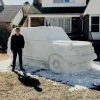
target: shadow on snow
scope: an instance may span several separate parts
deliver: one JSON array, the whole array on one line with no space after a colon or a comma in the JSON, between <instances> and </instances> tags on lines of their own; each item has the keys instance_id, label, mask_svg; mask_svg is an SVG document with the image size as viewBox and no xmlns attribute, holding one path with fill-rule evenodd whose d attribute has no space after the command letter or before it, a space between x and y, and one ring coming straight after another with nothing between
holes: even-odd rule
<instances>
[{"instance_id":1,"label":"shadow on snow","mask_svg":"<svg viewBox=\"0 0 100 100\"><path fill-rule=\"evenodd\" d=\"M25 75L21 75L19 72L15 71L15 72L18 76L18 80L24 85L28 87L34 87L34 89L38 92L42 92L42 88L40 88L41 83L40 82L38 79Z\"/></svg>"}]
</instances>

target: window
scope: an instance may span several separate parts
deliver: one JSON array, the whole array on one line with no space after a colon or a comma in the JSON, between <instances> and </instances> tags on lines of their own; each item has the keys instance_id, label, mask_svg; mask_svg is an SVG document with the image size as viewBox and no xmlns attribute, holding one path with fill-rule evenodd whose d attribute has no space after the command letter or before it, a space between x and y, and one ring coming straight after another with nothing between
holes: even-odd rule
<instances>
[{"instance_id":1,"label":"window","mask_svg":"<svg viewBox=\"0 0 100 100\"><path fill-rule=\"evenodd\" d=\"M71 18L45 18L44 25L47 26L58 26L63 28L67 33L71 33Z\"/></svg>"},{"instance_id":2,"label":"window","mask_svg":"<svg viewBox=\"0 0 100 100\"><path fill-rule=\"evenodd\" d=\"M69 3L71 1L69 0L53 0L54 3Z\"/></svg>"},{"instance_id":3,"label":"window","mask_svg":"<svg viewBox=\"0 0 100 100\"><path fill-rule=\"evenodd\" d=\"M91 17L91 32L99 32L99 17Z\"/></svg>"},{"instance_id":4,"label":"window","mask_svg":"<svg viewBox=\"0 0 100 100\"><path fill-rule=\"evenodd\" d=\"M69 0L65 0L65 2L69 2Z\"/></svg>"}]
</instances>

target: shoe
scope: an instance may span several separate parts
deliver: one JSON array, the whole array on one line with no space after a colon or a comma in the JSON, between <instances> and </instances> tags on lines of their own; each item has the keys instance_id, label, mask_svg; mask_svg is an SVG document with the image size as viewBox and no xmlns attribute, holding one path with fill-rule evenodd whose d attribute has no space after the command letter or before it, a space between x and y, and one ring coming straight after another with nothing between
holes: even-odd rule
<instances>
[{"instance_id":1,"label":"shoe","mask_svg":"<svg viewBox=\"0 0 100 100\"><path fill-rule=\"evenodd\" d=\"M12 69L12 72L15 72L15 69Z\"/></svg>"},{"instance_id":2,"label":"shoe","mask_svg":"<svg viewBox=\"0 0 100 100\"><path fill-rule=\"evenodd\" d=\"M23 68L19 69L22 71L25 71L25 69Z\"/></svg>"}]
</instances>

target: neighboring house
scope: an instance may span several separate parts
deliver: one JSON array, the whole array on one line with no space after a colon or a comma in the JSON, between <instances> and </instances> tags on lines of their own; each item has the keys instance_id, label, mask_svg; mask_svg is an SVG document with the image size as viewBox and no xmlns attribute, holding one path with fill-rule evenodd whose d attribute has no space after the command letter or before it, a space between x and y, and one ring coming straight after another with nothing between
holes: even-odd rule
<instances>
[{"instance_id":1,"label":"neighboring house","mask_svg":"<svg viewBox=\"0 0 100 100\"><path fill-rule=\"evenodd\" d=\"M6 24L12 27L12 28L16 26L22 26L20 24L22 20L24 15L23 14L22 5L4 5L4 7L2 11L0 13L0 24Z\"/></svg>"},{"instance_id":2,"label":"neighboring house","mask_svg":"<svg viewBox=\"0 0 100 100\"><path fill-rule=\"evenodd\" d=\"M87 4L89 0L41 0L43 1L39 0L34 0L33 5L33 11L29 11L28 18L28 26L30 27L41 26L45 25L43 26L59 26L61 27L65 30L67 34L75 36L76 35L81 35L83 32L83 22L82 15L84 12L87 6Z\"/></svg>"},{"instance_id":3,"label":"neighboring house","mask_svg":"<svg viewBox=\"0 0 100 100\"><path fill-rule=\"evenodd\" d=\"M34 25L32 25L33 21L32 22L30 21L30 15L32 14L33 15L33 14L41 14L41 12L38 9L32 5L31 5L28 11L27 15L28 16L23 25L25 27L26 26L26 27L41 26L41 22L39 20L36 22L36 21L34 21ZM40 17L39 19L41 19ZM38 19L38 18L37 18ZM43 25L43 24L42 25Z\"/></svg>"},{"instance_id":4,"label":"neighboring house","mask_svg":"<svg viewBox=\"0 0 100 100\"><path fill-rule=\"evenodd\" d=\"M34 5L30 5L29 2L25 2L23 6L23 8L25 19L23 22L23 27L28 27L28 16L29 14L33 14L34 13L35 14L40 12L34 7L32 6Z\"/></svg>"},{"instance_id":5,"label":"neighboring house","mask_svg":"<svg viewBox=\"0 0 100 100\"><path fill-rule=\"evenodd\" d=\"M89 35L87 37L91 40L100 40L100 0L90 0L90 1L87 8L86 9L84 13L85 18L84 16L85 22L84 20L85 24L85 28L84 31L85 29L85 34Z\"/></svg>"}]
</instances>

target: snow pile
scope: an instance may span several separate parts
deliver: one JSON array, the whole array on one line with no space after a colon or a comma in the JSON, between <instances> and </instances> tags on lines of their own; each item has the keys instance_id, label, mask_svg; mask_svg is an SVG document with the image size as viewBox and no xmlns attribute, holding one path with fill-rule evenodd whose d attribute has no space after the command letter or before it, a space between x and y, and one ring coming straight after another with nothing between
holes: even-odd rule
<instances>
[{"instance_id":1,"label":"snow pile","mask_svg":"<svg viewBox=\"0 0 100 100\"><path fill-rule=\"evenodd\" d=\"M0 72L4 72L9 71L11 70L10 63L11 65L12 61L9 57L9 59L1 61L0 62Z\"/></svg>"},{"instance_id":2,"label":"snow pile","mask_svg":"<svg viewBox=\"0 0 100 100\"><path fill-rule=\"evenodd\" d=\"M69 91L73 92L71 91L73 91L86 90L89 88L78 85L75 85L75 86L70 88Z\"/></svg>"},{"instance_id":3,"label":"snow pile","mask_svg":"<svg viewBox=\"0 0 100 100\"><path fill-rule=\"evenodd\" d=\"M49 69L56 73L76 73L82 71L88 70L89 69L91 65L91 61L93 61L96 57L95 53L94 55L94 50L91 44L92 43L87 42L71 41L65 32L61 27L31 27L27 28L21 28L21 35L22 33L25 39L25 43L26 41L25 47L23 51L23 57L24 65L30 66L34 66L38 64L40 66L36 67L39 69L40 68ZM12 59L10 48L10 43L11 37L14 33L15 35L15 29L14 29L11 34L10 39L9 37L8 48L8 53Z\"/></svg>"},{"instance_id":4,"label":"snow pile","mask_svg":"<svg viewBox=\"0 0 100 100\"><path fill-rule=\"evenodd\" d=\"M69 73L63 74L65 73L59 74L55 73L48 69L42 69L38 68L38 64L36 67L35 65L33 66L34 65L30 66L32 65L24 66L25 70L26 68L27 74L28 75L32 77L34 77L34 75L36 76L43 77L49 80L56 81L54 82L59 82L63 84L66 84L70 86L74 86L68 90L70 91L74 91L83 90L89 88L94 88L92 87L100 85L100 63L98 62L93 62L91 68L89 70L77 73ZM7 62L11 62L11 59L7 59L9 60L6 60L2 62L0 62L0 72L4 72L7 71L7 72L11 70L11 67L7 66L10 64ZM17 66L17 70L19 67L20 66Z\"/></svg>"},{"instance_id":5,"label":"snow pile","mask_svg":"<svg viewBox=\"0 0 100 100\"><path fill-rule=\"evenodd\" d=\"M34 69L34 66L33 69L31 65L30 67L28 66L25 67L27 71L28 72L32 74L30 75L36 75L40 77L43 77L47 79L62 83L62 84L66 84L70 86L72 86L74 87L68 90L72 91L83 90L89 88L94 88L94 86L96 86L100 85L100 70L96 69L95 70L96 66L99 66L100 69L100 63L93 62L93 63L90 69L89 70L77 73L74 73L70 74L72 73L60 74L54 73L50 70L46 70L42 69L38 70ZM95 67L94 65L95 63Z\"/></svg>"}]
</instances>

